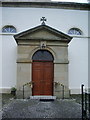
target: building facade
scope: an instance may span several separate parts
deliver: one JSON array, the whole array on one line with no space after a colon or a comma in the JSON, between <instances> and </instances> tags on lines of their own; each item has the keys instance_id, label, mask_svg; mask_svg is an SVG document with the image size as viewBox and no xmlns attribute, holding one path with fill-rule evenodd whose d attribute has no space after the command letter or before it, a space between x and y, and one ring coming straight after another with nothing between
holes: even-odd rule
<instances>
[{"instance_id":1,"label":"building facade","mask_svg":"<svg viewBox=\"0 0 90 120\"><path fill-rule=\"evenodd\" d=\"M22 91L22 86L29 83L29 86L31 83L32 87L31 90L28 90L28 88L25 92L31 91L31 95L35 96L36 95L40 96L41 95L48 95L52 96L55 95L58 97L60 97L62 89L61 84L64 85L65 96L69 96L69 90L68 85L69 87L68 80L68 44L71 40L73 38L69 36L46 25L45 24L44 20L41 25L26 31L15 35L15 39L18 45L18 50L17 69L17 86L18 92L16 93L19 93L19 91ZM29 93L30 96L30 92Z\"/></svg>"},{"instance_id":2,"label":"building facade","mask_svg":"<svg viewBox=\"0 0 90 120\"><path fill-rule=\"evenodd\" d=\"M49 2L39 2L41 1L35 2L13 2L9 1L11 2L2 2L2 7L1 5L2 13L2 22L0 28L0 37L2 37L2 72L2 79L0 89L2 93L10 92L11 87L15 86L18 90L22 92L23 85L33 81L34 77L33 76L33 62L32 64L34 54L40 52L40 50L45 52L45 54L49 54L49 55L53 56L51 61L53 61L54 67L50 64L47 62L48 63L47 67L51 65L52 71L50 74L53 73L53 74L49 76L53 76L52 83L51 87L53 91L51 95L55 95L60 98L60 92L62 88L61 84L65 86L66 96L68 96L69 91L69 89L72 94L80 93L80 86L82 83L88 86L88 38L90 37L88 34L88 20L89 4L71 3L53 2L47 1ZM29 87L24 88L26 89L27 97L30 95L36 94L38 93L33 93L34 89L35 88ZM42 21L40 23L40 19L44 16L47 20L45 25L41 25ZM41 87L41 90L35 90L38 91L43 91ZM37 31L32 32L33 29ZM47 88L48 84L44 87ZM49 88L48 86L48 92L49 90L50 86ZM45 28L43 27L41 26L45 26ZM63 40L66 39L66 41ZM67 41L70 40L72 41ZM48 79L50 78L45 78ZM45 93L40 93L43 94Z\"/></svg>"}]
</instances>

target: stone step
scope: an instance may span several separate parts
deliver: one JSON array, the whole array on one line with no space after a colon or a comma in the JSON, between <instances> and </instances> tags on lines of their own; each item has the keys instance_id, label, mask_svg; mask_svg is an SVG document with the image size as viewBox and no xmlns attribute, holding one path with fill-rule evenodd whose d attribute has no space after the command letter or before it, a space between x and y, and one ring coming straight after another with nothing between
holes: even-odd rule
<instances>
[{"instance_id":1,"label":"stone step","mask_svg":"<svg viewBox=\"0 0 90 120\"><path fill-rule=\"evenodd\" d=\"M43 100L41 99L46 100L44 99L51 100L55 100L56 98L56 96L30 96L30 99L38 99Z\"/></svg>"}]
</instances>

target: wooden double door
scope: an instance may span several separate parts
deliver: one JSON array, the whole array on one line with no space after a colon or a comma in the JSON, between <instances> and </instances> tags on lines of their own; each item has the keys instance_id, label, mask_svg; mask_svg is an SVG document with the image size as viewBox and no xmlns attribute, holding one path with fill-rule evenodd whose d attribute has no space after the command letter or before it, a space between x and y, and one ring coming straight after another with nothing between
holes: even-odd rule
<instances>
[{"instance_id":1,"label":"wooden double door","mask_svg":"<svg viewBox=\"0 0 90 120\"><path fill-rule=\"evenodd\" d=\"M33 61L32 66L32 83L33 81L32 95L53 95L53 82L54 70L54 66L52 61Z\"/></svg>"}]
</instances>

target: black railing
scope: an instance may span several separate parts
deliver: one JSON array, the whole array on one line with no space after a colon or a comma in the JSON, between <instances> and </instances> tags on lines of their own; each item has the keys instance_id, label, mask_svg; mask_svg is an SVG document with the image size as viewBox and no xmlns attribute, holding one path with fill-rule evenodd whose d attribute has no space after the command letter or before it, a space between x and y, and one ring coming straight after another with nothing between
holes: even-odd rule
<instances>
[{"instance_id":1,"label":"black railing","mask_svg":"<svg viewBox=\"0 0 90 120\"><path fill-rule=\"evenodd\" d=\"M25 86L29 85L32 89L33 83L34 82L29 82L23 85L23 100L25 96Z\"/></svg>"},{"instance_id":2,"label":"black railing","mask_svg":"<svg viewBox=\"0 0 90 120\"><path fill-rule=\"evenodd\" d=\"M61 89L60 91L62 96L61 97L63 100L65 97L65 86L59 82L54 82L55 87L56 86L58 85L62 88Z\"/></svg>"},{"instance_id":3,"label":"black railing","mask_svg":"<svg viewBox=\"0 0 90 120\"><path fill-rule=\"evenodd\" d=\"M81 85L82 99L82 120L86 119L90 119L90 94L89 89L85 89L83 84Z\"/></svg>"},{"instance_id":4,"label":"black railing","mask_svg":"<svg viewBox=\"0 0 90 120\"><path fill-rule=\"evenodd\" d=\"M23 85L23 100L24 98L24 89L25 85Z\"/></svg>"},{"instance_id":5,"label":"black railing","mask_svg":"<svg viewBox=\"0 0 90 120\"><path fill-rule=\"evenodd\" d=\"M64 99L64 86L65 85L61 84L62 88L62 99Z\"/></svg>"}]
</instances>

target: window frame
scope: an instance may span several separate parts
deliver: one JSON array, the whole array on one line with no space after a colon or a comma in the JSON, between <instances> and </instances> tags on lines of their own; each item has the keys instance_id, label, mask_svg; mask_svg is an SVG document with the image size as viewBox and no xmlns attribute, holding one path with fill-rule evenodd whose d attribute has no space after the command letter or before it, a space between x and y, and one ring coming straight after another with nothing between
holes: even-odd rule
<instances>
[{"instance_id":1,"label":"window frame","mask_svg":"<svg viewBox=\"0 0 90 120\"><path fill-rule=\"evenodd\" d=\"M5 34L15 34L17 32L16 28L12 25L4 25L6 26L2 27L2 33ZM6 30L7 31L4 30L5 28ZM9 32L8 30L9 28ZM7 28L8 28L8 29L7 30ZM11 30L12 29L14 30ZM13 33L13 31L14 31L14 32Z\"/></svg>"},{"instance_id":2,"label":"window frame","mask_svg":"<svg viewBox=\"0 0 90 120\"><path fill-rule=\"evenodd\" d=\"M71 28L68 30L68 34L73 36L80 36L83 35L82 31L79 28L75 28L75 27ZM71 31L71 34L70 31ZM72 30L72 31L71 30ZM79 33L79 34L78 34Z\"/></svg>"},{"instance_id":3,"label":"window frame","mask_svg":"<svg viewBox=\"0 0 90 120\"><path fill-rule=\"evenodd\" d=\"M54 61L54 58L51 52L45 49L41 49L39 50L38 50L33 54L32 59L34 61Z\"/></svg>"}]
</instances>

